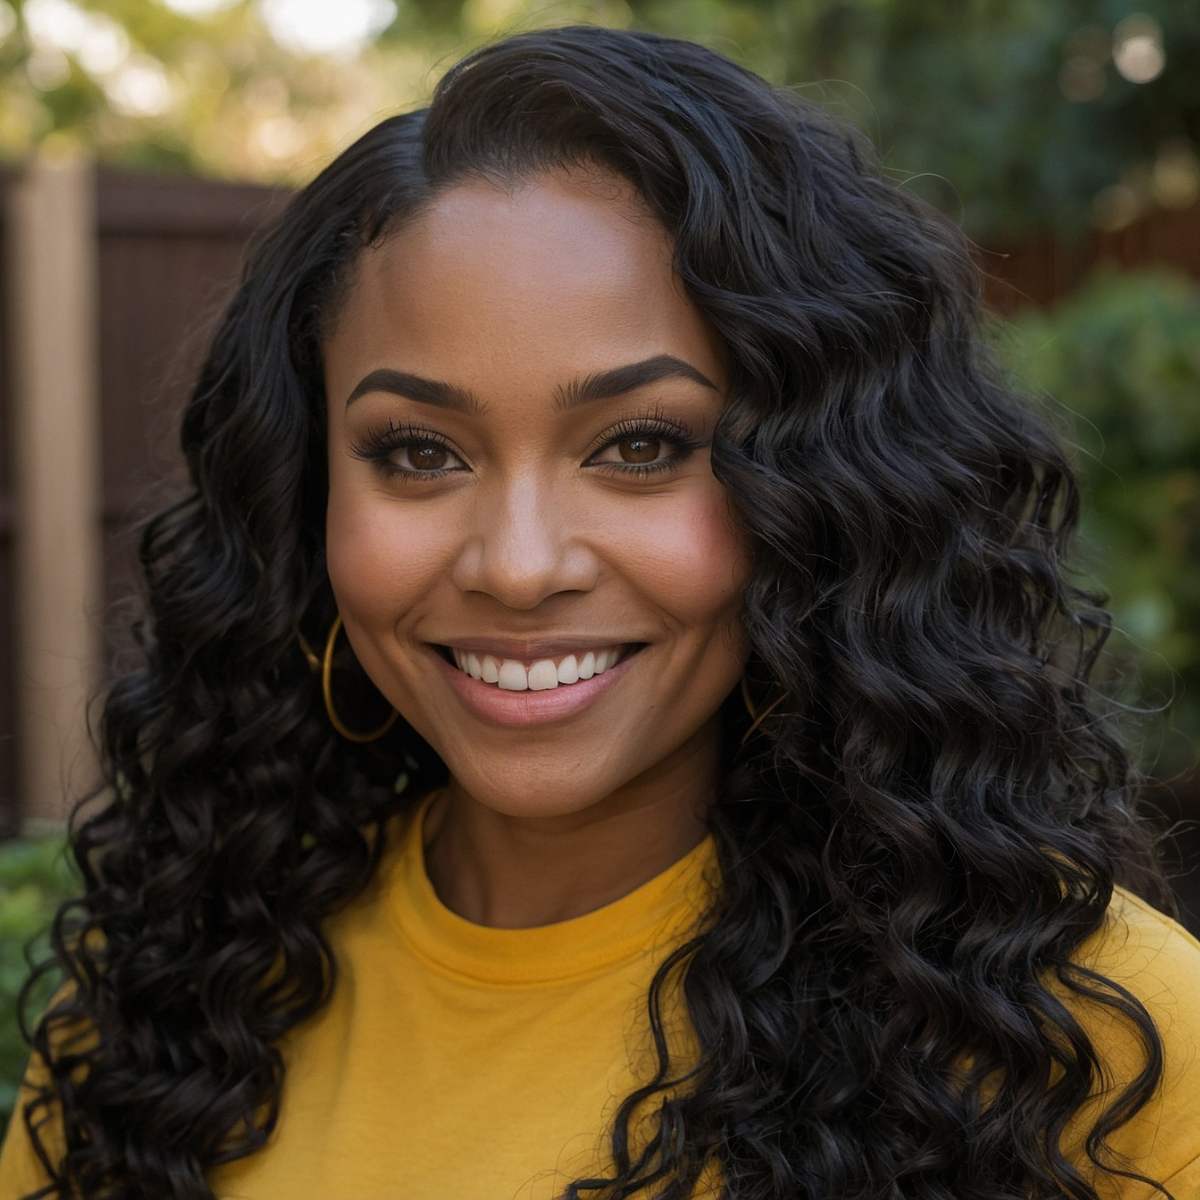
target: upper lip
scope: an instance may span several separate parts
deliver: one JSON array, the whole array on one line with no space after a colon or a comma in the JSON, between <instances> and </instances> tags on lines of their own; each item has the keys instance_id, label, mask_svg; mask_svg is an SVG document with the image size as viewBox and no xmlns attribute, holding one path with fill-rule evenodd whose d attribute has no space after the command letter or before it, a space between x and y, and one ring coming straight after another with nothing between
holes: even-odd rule
<instances>
[{"instance_id":1,"label":"upper lip","mask_svg":"<svg viewBox=\"0 0 1200 1200\"><path fill-rule=\"evenodd\" d=\"M633 644L635 639L597 635L583 635L548 638L460 637L441 639L431 644L448 646L461 651L492 655L497 658L531 662L540 659L556 658L577 652Z\"/></svg>"}]
</instances>

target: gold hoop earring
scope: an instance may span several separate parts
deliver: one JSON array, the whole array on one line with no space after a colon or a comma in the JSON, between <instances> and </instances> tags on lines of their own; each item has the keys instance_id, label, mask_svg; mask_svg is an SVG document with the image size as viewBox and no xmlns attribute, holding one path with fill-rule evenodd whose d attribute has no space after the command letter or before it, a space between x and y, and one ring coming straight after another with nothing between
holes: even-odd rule
<instances>
[{"instance_id":1,"label":"gold hoop earring","mask_svg":"<svg viewBox=\"0 0 1200 1200\"><path fill-rule=\"evenodd\" d=\"M338 613L335 617L327 637L323 658L318 664L315 656L301 635L299 635L302 648L314 671L319 665L322 676L322 687L325 707L330 721L336 731L348 740L358 743L366 743L377 739L387 732L399 716L399 711L393 708L392 712L377 729L364 733L358 733L349 729L339 718L334 709L331 684L333 651L338 631L343 621Z\"/></svg>"},{"instance_id":2,"label":"gold hoop earring","mask_svg":"<svg viewBox=\"0 0 1200 1200\"><path fill-rule=\"evenodd\" d=\"M743 674L740 685L743 701L748 712L752 719L752 723L739 742L739 749L743 746L755 730L770 712L774 708L784 699L787 693L781 690L779 695L760 713L756 714L749 692L746 678Z\"/></svg>"},{"instance_id":3,"label":"gold hoop earring","mask_svg":"<svg viewBox=\"0 0 1200 1200\"><path fill-rule=\"evenodd\" d=\"M297 629L296 633L297 639L308 664L310 670L314 673L321 671L321 660L315 653L302 633Z\"/></svg>"}]
</instances>

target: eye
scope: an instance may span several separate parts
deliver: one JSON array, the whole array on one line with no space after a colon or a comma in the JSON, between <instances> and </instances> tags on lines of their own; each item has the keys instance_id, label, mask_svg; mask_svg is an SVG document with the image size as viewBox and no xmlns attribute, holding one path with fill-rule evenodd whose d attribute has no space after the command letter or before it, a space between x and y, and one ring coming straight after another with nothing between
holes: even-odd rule
<instances>
[{"instance_id":1,"label":"eye","mask_svg":"<svg viewBox=\"0 0 1200 1200\"><path fill-rule=\"evenodd\" d=\"M635 418L619 424L615 432L610 430L601 451L617 448L618 458L598 461L594 464L615 475L642 475L675 469L701 445L686 428L660 418L653 419ZM663 450L670 447L671 452L662 458Z\"/></svg>"},{"instance_id":2,"label":"eye","mask_svg":"<svg viewBox=\"0 0 1200 1200\"><path fill-rule=\"evenodd\" d=\"M398 452L408 455L409 462L412 466L412 473L420 474L439 473L446 469L446 463L453 453L444 446L434 441L418 440L414 439L400 443L397 448Z\"/></svg>"},{"instance_id":3,"label":"eye","mask_svg":"<svg viewBox=\"0 0 1200 1200\"><path fill-rule=\"evenodd\" d=\"M435 432L404 423L398 424L389 419L387 425L367 431L361 439L352 443L350 451L353 456L369 462L387 479L435 479L450 473L455 469L446 465L449 460L461 461L443 437ZM398 455L407 457L411 465L406 466L396 461Z\"/></svg>"}]
</instances>

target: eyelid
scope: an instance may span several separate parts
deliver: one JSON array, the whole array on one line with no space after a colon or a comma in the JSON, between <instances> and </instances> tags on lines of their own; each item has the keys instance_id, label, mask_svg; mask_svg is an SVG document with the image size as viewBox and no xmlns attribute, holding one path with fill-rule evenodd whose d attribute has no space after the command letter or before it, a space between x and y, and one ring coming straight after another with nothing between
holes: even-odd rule
<instances>
[{"instance_id":1,"label":"eyelid","mask_svg":"<svg viewBox=\"0 0 1200 1200\"><path fill-rule=\"evenodd\" d=\"M655 402L652 406L642 409L613 423L593 441L586 452L589 457L615 440L635 433L642 432L649 426L657 427L666 434L686 443L694 442L695 436L693 429L685 422L669 415L659 402Z\"/></svg>"},{"instance_id":2,"label":"eyelid","mask_svg":"<svg viewBox=\"0 0 1200 1200\"><path fill-rule=\"evenodd\" d=\"M398 423L389 416L386 425L370 429L359 439L352 441L349 452L354 457L368 461L375 461L385 457L399 448L409 443L420 443L435 444L463 462L462 456L444 435L435 430L405 422Z\"/></svg>"}]
</instances>

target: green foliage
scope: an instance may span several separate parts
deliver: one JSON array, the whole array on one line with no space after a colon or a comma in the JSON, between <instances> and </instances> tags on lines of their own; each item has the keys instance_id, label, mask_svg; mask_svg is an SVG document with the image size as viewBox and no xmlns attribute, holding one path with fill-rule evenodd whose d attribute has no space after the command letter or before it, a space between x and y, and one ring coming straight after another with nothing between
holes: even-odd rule
<instances>
[{"instance_id":1,"label":"green foliage","mask_svg":"<svg viewBox=\"0 0 1200 1200\"><path fill-rule=\"evenodd\" d=\"M1084 287L1050 311L1026 310L997 331L997 342L1011 371L1049 407L1059 426L1067 429L1083 488L1081 538L1086 582L1110 592L1115 629L1105 653L1111 657L1110 670L1138 678L1139 705L1170 704L1164 741L1146 748L1147 761L1162 778L1195 764L1200 735L1200 287L1192 280L1164 269L1124 272L1101 266Z\"/></svg>"},{"instance_id":2,"label":"green foliage","mask_svg":"<svg viewBox=\"0 0 1200 1200\"><path fill-rule=\"evenodd\" d=\"M15 838L0 844L0 1129L4 1128L14 1107L19 1080L29 1052L17 1025L16 1001L18 992L31 971L24 951L28 943L30 955L39 962L49 951L49 923L60 901L82 891L82 882L66 855L64 837L55 835L32 838ZM45 1008L57 983L53 976L42 979L31 1006L25 1012L34 1019Z\"/></svg>"},{"instance_id":3,"label":"green foliage","mask_svg":"<svg viewBox=\"0 0 1200 1200\"><path fill-rule=\"evenodd\" d=\"M0 42L0 157L17 157L47 139L84 143L109 162L299 185L379 117L424 103L442 72L471 47L515 31L577 22L641 28L697 40L837 111L869 132L895 176L958 219L974 238L1010 242L1044 230L1070 241L1093 226L1116 228L1155 206L1186 208L1200 196L1200 6L1171 0L964 1L953 5L901 0L403 0L391 24L349 57L304 53L279 44L251 0L238 0L213 13L193 16L142 0L55 0L84 14L92 41L125 37L127 61L105 64L25 16L25 0L0 0L14 31ZM1136 82L1119 71L1113 53L1130 19L1152 23L1164 57L1159 72ZM158 78L145 108L138 99L150 77Z\"/></svg>"},{"instance_id":4,"label":"green foliage","mask_svg":"<svg viewBox=\"0 0 1200 1200\"><path fill-rule=\"evenodd\" d=\"M1196 148L1200 97L1200 6L1164 0L1067 0L1049 5L1035 0L942 4L904 0L723 0L701 5L689 0L632 0L635 23L703 42L834 109L869 131L888 166L910 186L961 222L973 237L1009 242L1043 231L1069 242L1092 227L1105 190L1121 184L1130 218L1161 203L1186 208L1200 193ZM1166 60L1160 75L1141 83L1123 77L1113 62L1113 39L1120 22L1136 12L1158 24ZM1071 80L1083 74L1095 93L1072 92Z\"/></svg>"}]
</instances>

